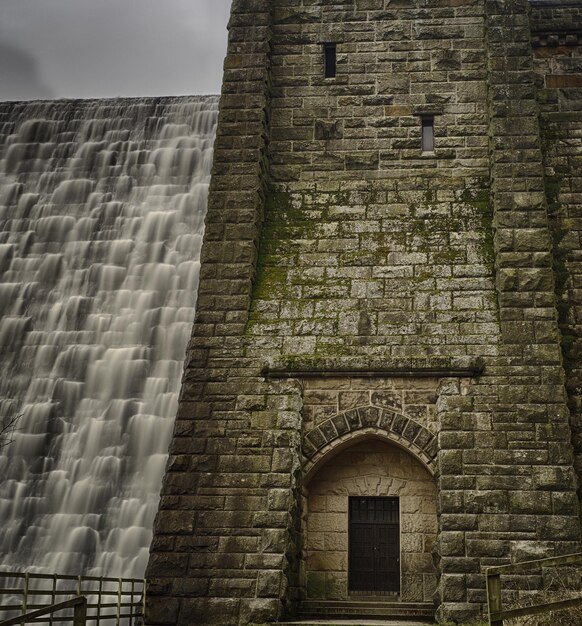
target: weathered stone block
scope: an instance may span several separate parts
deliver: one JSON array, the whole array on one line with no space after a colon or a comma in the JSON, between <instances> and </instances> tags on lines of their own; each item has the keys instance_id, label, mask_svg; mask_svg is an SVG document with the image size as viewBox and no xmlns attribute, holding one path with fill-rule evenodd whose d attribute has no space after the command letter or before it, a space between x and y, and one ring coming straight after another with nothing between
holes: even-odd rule
<instances>
[{"instance_id":1,"label":"weathered stone block","mask_svg":"<svg viewBox=\"0 0 582 626\"><path fill-rule=\"evenodd\" d=\"M149 623L163 625L172 625L178 623L179 606L179 602L177 598L156 597L148 596L146 608Z\"/></svg>"},{"instance_id":2,"label":"weathered stone block","mask_svg":"<svg viewBox=\"0 0 582 626\"><path fill-rule=\"evenodd\" d=\"M446 601L453 602L461 602L466 601L467 593L466 577L462 575L444 574L440 580L440 591L444 600Z\"/></svg>"},{"instance_id":3,"label":"weathered stone block","mask_svg":"<svg viewBox=\"0 0 582 626\"><path fill-rule=\"evenodd\" d=\"M448 532L442 534L439 540L438 546L439 552L442 556L465 556L465 534L462 532Z\"/></svg>"},{"instance_id":4,"label":"weathered stone block","mask_svg":"<svg viewBox=\"0 0 582 626\"><path fill-rule=\"evenodd\" d=\"M265 552L284 553L288 540L287 531L284 529L267 529L262 531L260 541L260 551Z\"/></svg>"},{"instance_id":5,"label":"weathered stone block","mask_svg":"<svg viewBox=\"0 0 582 626\"><path fill-rule=\"evenodd\" d=\"M248 624L255 623L259 624L274 621L278 616L281 609L279 601L274 599L269 599L258 598L254 599L245 599L241 601L240 618L243 622Z\"/></svg>"},{"instance_id":6,"label":"weathered stone block","mask_svg":"<svg viewBox=\"0 0 582 626\"><path fill-rule=\"evenodd\" d=\"M206 624L209 626L217 626L221 625L230 626L235 626L238 622L238 615L240 607L240 600L227 598L210 598L206 599L201 599L183 600L181 606L178 621L172 623L195 624Z\"/></svg>"},{"instance_id":7,"label":"weathered stone block","mask_svg":"<svg viewBox=\"0 0 582 626\"><path fill-rule=\"evenodd\" d=\"M280 598L282 573L279 571L264 571L260 572L257 581L257 596L261 598Z\"/></svg>"}]
</instances>

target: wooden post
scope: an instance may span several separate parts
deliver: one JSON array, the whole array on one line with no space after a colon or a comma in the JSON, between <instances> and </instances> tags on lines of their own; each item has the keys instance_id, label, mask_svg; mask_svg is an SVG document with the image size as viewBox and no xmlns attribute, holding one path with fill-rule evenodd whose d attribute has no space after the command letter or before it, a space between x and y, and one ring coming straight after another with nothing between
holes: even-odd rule
<instances>
[{"instance_id":1,"label":"wooden post","mask_svg":"<svg viewBox=\"0 0 582 626\"><path fill-rule=\"evenodd\" d=\"M81 597L81 601L74 606L74 613L73 626L86 626L87 610L87 597Z\"/></svg>"},{"instance_id":2,"label":"wooden post","mask_svg":"<svg viewBox=\"0 0 582 626\"><path fill-rule=\"evenodd\" d=\"M97 610L96 621L96 626L101 626L101 609L103 586L103 579L101 578L99 579L98 594Z\"/></svg>"},{"instance_id":3,"label":"wooden post","mask_svg":"<svg viewBox=\"0 0 582 626\"><path fill-rule=\"evenodd\" d=\"M131 603L130 610L130 621L129 626L133 626L134 608L134 595L135 583L133 579L131 581L131 596L130 605Z\"/></svg>"},{"instance_id":4,"label":"wooden post","mask_svg":"<svg viewBox=\"0 0 582 626\"><path fill-rule=\"evenodd\" d=\"M121 614L122 592L122 588L123 582L121 578L119 578L118 581L117 607L117 613L116 626L120 626L121 620Z\"/></svg>"},{"instance_id":5,"label":"wooden post","mask_svg":"<svg viewBox=\"0 0 582 626\"><path fill-rule=\"evenodd\" d=\"M147 583L147 579L143 579L142 584L142 598L141 617L141 621L139 622L140 626L144 626L142 625L145 624L146 604Z\"/></svg>"},{"instance_id":6,"label":"wooden post","mask_svg":"<svg viewBox=\"0 0 582 626\"><path fill-rule=\"evenodd\" d=\"M501 585L500 574L487 574L487 594L488 598L489 620L490 626L503 626L503 619L492 619L492 615L500 614L502 610L501 591Z\"/></svg>"},{"instance_id":7,"label":"wooden post","mask_svg":"<svg viewBox=\"0 0 582 626\"><path fill-rule=\"evenodd\" d=\"M57 575L53 573L52 580L52 590L51 603L53 606L56 602L56 595L57 579ZM49 618L49 622L50 626L54 626L53 618L53 614L51 611Z\"/></svg>"},{"instance_id":8,"label":"wooden post","mask_svg":"<svg viewBox=\"0 0 582 626\"><path fill-rule=\"evenodd\" d=\"M29 582L29 572L26 572L25 577L24 594L23 603L22 614L26 614L28 609L28 604Z\"/></svg>"}]
</instances>

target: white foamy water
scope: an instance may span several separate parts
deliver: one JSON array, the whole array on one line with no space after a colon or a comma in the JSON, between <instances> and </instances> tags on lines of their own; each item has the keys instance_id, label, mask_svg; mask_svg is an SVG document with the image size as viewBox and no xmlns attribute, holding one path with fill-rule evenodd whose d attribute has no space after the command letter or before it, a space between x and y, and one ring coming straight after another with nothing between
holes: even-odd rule
<instances>
[{"instance_id":1,"label":"white foamy water","mask_svg":"<svg viewBox=\"0 0 582 626\"><path fill-rule=\"evenodd\" d=\"M21 415L14 440L0 455L0 567L62 573L140 577L144 573L178 399L184 357L193 321L199 270L199 260L217 114L216 97L0 104L0 416Z\"/></svg>"}]
</instances>

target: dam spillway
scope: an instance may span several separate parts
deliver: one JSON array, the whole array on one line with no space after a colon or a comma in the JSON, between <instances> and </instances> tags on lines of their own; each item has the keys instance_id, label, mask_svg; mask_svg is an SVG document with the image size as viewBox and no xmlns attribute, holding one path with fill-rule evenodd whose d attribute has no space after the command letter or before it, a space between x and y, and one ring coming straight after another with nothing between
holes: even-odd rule
<instances>
[{"instance_id":1,"label":"dam spillway","mask_svg":"<svg viewBox=\"0 0 582 626\"><path fill-rule=\"evenodd\" d=\"M218 97L194 97L0 103L0 416L4 420L19 416L12 443L0 450L0 567L62 573L138 577L144 573L178 399L185 351L191 333L198 282L199 261L218 107Z\"/></svg>"}]
</instances>

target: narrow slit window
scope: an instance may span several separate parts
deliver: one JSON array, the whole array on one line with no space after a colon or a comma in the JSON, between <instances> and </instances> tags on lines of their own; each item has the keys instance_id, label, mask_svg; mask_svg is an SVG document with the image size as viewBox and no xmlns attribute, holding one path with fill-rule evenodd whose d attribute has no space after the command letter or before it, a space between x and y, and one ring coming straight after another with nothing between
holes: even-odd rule
<instances>
[{"instance_id":1,"label":"narrow slit window","mask_svg":"<svg viewBox=\"0 0 582 626\"><path fill-rule=\"evenodd\" d=\"M434 151L434 116L424 116L421 118L422 128L422 140L421 138L422 150L424 152L430 152Z\"/></svg>"},{"instance_id":2,"label":"narrow slit window","mask_svg":"<svg viewBox=\"0 0 582 626\"><path fill-rule=\"evenodd\" d=\"M337 58L336 43L325 43L324 46L324 74L325 78L332 78L336 76L336 66Z\"/></svg>"}]
</instances>

